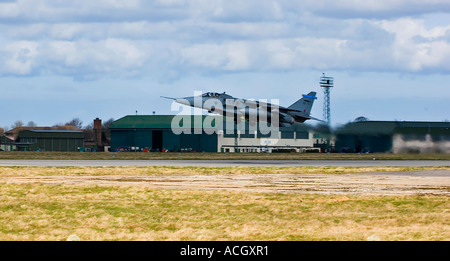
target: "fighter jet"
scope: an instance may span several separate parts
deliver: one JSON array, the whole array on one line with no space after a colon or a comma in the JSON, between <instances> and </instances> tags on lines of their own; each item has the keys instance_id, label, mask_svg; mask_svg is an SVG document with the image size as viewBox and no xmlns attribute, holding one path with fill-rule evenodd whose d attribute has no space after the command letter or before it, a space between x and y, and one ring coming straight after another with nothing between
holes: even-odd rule
<instances>
[{"instance_id":1,"label":"fighter jet","mask_svg":"<svg viewBox=\"0 0 450 261\"><path fill-rule=\"evenodd\" d=\"M242 119L248 120L250 123L253 122L264 121L271 122L272 118L279 116L277 121L278 127L287 127L297 122L302 123L310 119L322 121L309 115L315 99L317 99L316 92L312 91L306 95L304 93L303 97L295 102L287 108L278 105L265 102L238 98L232 96L225 93L208 92L201 95L181 98L174 98L162 96L162 98L171 99L180 104L203 109L209 112L221 115L234 117L234 121L238 123Z\"/></svg>"}]
</instances>

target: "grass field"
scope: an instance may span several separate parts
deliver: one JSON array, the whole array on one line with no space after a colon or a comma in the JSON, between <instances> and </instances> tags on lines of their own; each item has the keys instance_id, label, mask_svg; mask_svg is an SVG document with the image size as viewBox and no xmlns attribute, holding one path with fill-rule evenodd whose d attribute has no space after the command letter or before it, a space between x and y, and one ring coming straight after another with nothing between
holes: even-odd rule
<instances>
[{"instance_id":1,"label":"grass field","mask_svg":"<svg viewBox=\"0 0 450 261\"><path fill-rule=\"evenodd\" d=\"M216 160L372 160L375 158L379 160L450 160L450 154L403 154L381 153L360 154L354 153L333 153L329 154L325 153L181 153L171 152L165 153L155 152L151 153L135 152L93 153L83 152L33 152L0 152L0 159L32 159L41 160L45 159L82 160L203 160L207 159Z\"/></svg>"},{"instance_id":2,"label":"grass field","mask_svg":"<svg viewBox=\"0 0 450 261\"><path fill-rule=\"evenodd\" d=\"M448 194L440 195L429 194L392 196L329 194L263 193L223 190L167 189L153 189L137 186L70 185L35 183L16 183L0 182L0 240L65 240L73 234L83 240L218 240L367 240L424 240L429 241L450 240L450 206ZM241 173L328 173L333 176L338 173L417 170L413 168L384 168L290 167L269 168L237 167L211 168L181 167L88 167L83 168L65 167L0 167L0 176L20 177L62 175L66 176L101 175L164 175L169 174L209 175Z\"/></svg>"},{"instance_id":3,"label":"grass field","mask_svg":"<svg viewBox=\"0 0 450 261\"><path fill-rule=\"evenodd\" d=\"M71 235L76 235L82 240L334 240L450 240L449 219L449 198L444 196L360 196L354 197L325 195L267 194L223 191L155 190L131 187L101 187L97 186L75 187L68 186L0 184L0 240L65 240Z\"/></svg>"}]
</instances>

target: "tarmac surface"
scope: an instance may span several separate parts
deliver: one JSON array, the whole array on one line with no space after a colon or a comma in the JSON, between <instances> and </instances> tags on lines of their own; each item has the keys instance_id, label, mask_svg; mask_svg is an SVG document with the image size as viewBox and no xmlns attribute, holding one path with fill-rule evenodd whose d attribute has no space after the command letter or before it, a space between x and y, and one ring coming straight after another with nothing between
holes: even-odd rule
<instances>
[{"instance_id":1,"label":"tarmac surface","mask_svg":"<svg viewBox=\"0 0 450 261\"><path fill-rule=\"evenodd\" d=\"M330 166L353 167L371 167L382 166L391 167L395 166L406 167L423 167L450 166L450 160L360 160L0 160L0 166L17 166L40 167L63 167L67 166L74 167L118 166L181 166L221 167L246 166L256 167L273 166L281 167L284 166L311 166L315 167Z\"/></svg>"},{"instance_id":2,"label":"tarmac surface","mask_svg":"<svg viewBox=\"0 0 450 261\"><path fill-rule=\"evenodd\" d=\"M45 184L79 186L126 186L143 187L151 189L184 189L211 190L220 189L253 192L300 193L378 195L404 195L417 194L450 195L450 170L424 170L420 171L403 171L336 174L245 174L202 174L158 174L154 175L110 173L106 175L37 175L30 173L24 173L20 175L10 175L0 176L0 182L19 184ZM292 160L0 160L0 166L49 167L99 167L106 166L111 167L170 166L197 166L212 167L235 166L335 166L347 167L406 166L412 167L429 166L450 166L450 161L396 160L361 160L304 160L300 161Z\"/></svg>"}]
</instances>

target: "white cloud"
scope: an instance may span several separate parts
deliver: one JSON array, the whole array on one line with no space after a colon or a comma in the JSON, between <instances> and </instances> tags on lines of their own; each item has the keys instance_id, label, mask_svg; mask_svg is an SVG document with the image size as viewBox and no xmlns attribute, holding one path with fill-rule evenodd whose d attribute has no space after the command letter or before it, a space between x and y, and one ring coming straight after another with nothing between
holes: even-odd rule
<instances>
[{"instance_id":1,"label":"white cloud","mask_svg":"<svg viewBox=\"0 0 450 261\"><path fill-rule=\"evenodd\" d=\"M221 45L213 44L197 44L199 45L190 46L185 48L180 52L183 62L196 66L210 68L214 69L215 68L219 69L224 67L228 60L226 53L226 47Z\"/></svg>"},{"instance_id":2,"label":"white cloud","mask_svg":"<svg viewBox=\"0 0 450 261\"><path fill-rule=\"evenodd\" d=\"M387 18L397 18L405 16L419 15L428 13L441 12L450 12L450 2L446 0L432 0L428 1L418 0L367 0L363 1L357 0L306 0L304 1L285 1L289 4L294 3L297 12L300 7L321 16L345 18L376 18L380 19Z\"/></svg>"},{"instance_id":3,"label":"white cloud","mask_svg":"<svg viewBox=\"0 0 450 261\"><path fill-rule=\"evenodd\" d=\"M36 42L28 41L16 41L7 44L0 49L0 55L1 59L0 64L0 75L2 74L6 75L10 74L15 75L27 75L32 73L36 66L36 58L38 57L38 53L37 49L38 45Z\"/></svg>"},{"instance_id":4,"label":"white cloud","mask_svg":"<svg viewBox=\"0 0 450 261\"><path fill-rule=\"evenodd\" d=\"M392 46L392 51L396 63L399 68L405 67L404 69L416 72L418 71L434 69L443 72L450 72L450 43L443 40L450 32L450 25L435 27L429 30L424 26L424 21L410 18L402 18L397 20L391 21L386 20L379 22L380 26L387 31L395 35L395 40Z\"/></svg>"},{"instance_id":5,"label":"white cloud","mask_svg":"<svg viewBox=\"0 0 450 261\"><path fill-rule=\"evenodd\" d=\"M77 79L83 80L106 76L121 77L127 77L142 74L142 66L147 60L150 52L149 48L145 48L146 43L142 43L119 39L107 39L93 42L85 40L75 41L55 41L43 43L39 48L42 61L43 70L47 70L51 72L66 75L70 75Z\"/></svg>"},{"instance_id":6,"label":"white cloud","mask_svg":"<svg viewBox=\"0 0 450 261\"><path fill-rule=\"evenodd\" d=\"M196 72L205 73L315 69L322 70L425 72L449 73L450 25L426 25L424 18L404 16L404 14L426 14L432 16L429 12L444 11L450 8L450 2L435 0L429 2L398 0L357 1L349 0L327 1L287 1L232 0L222 1L196 0L123 1L113 0L91 1L77 1L19 0L15 2L0 3L0 29L3 33L0 43L0 51L3 58L0 68L0 75L29 75L44 72L67 75L77 78L93 78L103 76L119 76L159 74L155 77L179 78L182 73ZM384 19L387 13L390 19Z\"/></svg>"},{"instance_id":7,"label":"white cloud","mask_svg":"<svg viewBox=\"0 0 450 261\"><path fill-rule=\"evenodd\" d=\"M4 3L1 3L0 1L0 18L9 18L14 17L20 14L20 10L19 6L15 3L8 2Z\"/></svg>"}]
</instances>

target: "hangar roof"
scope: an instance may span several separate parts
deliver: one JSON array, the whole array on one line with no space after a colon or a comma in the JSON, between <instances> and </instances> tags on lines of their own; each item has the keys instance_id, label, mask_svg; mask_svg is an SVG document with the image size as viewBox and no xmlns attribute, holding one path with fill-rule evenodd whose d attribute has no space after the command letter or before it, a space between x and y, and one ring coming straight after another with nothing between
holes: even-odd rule
<instances>
[{"instance_id":1,"label":"hangar roof","mask_svg":"<svg viewBox=\"0 0 450 261\"><path fill-rule=\"evenodd\" d=\"M8 136L13 138L14 140L17 139L19 132L26 130L35 130L33 131L40 130L67 130L78 131L82 131L82 130L70 125L64 125L66 126L52 127L28 127L24 126L20 127L17 127L11 130L9 130L5 132L5 136Z\"/></svg>"},{"instance_id":2,"label":"hangar roof","mask_svg":"<svg viewBox=\"0 0 450 261\"><path fill-rule=\"evenodd\" d=\"M177 115L129 115L115 121L110 125L109 129L151 129L171 129L172 119ZM203 120L205 116L200 115L196 116L191 116L191 123L195 128L197 127L201 128ZM187 115L179 115L185 117L190 117ZM202 117L200 121L199 117Z\"/></svg>"},{"instance_id":3,"label":"hangar roof","mask_svg":"<svg viewBox=\"0 0 450 261\"><path fill-rule=\"evenodd\" d=\"M83 131L67 130L23 130L19 132L18 137L21 138L75 138L80 139L84 138L85 135Z\"/></svg>"},{"instance_id":4,"label":"hangar roof","mask_svg":"<svg viewBox=\"0 0 450 261\"><path fill-rule=\"evenodd\" d=\"M446 135L450 135L450 122L426 122L404 121L364 121L360 122L352 122L345 125L338 129L337 128L336 134L363 134L367 135L384 134L392 134L396 133L407 134L426 134L428 133L433 134Z\"/></svg>"},{"instance_id":5,"label":"hangar roof","mask_svg":"<svg viewBox=\"0 0 450 261\"><path fill-rule=\"evenodd\" d=\"M111 124L109 128L113 130L122 129L171 129L172 119L176 116L187 117L191 116L191 128L202 128L202 124L206 117L206 115L129 115L115 121ZM286 131L306 131L310 129L309 125L303 124L295 124L289 127L283 127L279 130ZM208 116L211 117L216 117L221 120L222 116ZM229 117L226 117L226 120L233 120ZM186 126L178 126L181 128ZM246 129L249 130L248 126Z\"/></svg>"}]
</instances>

